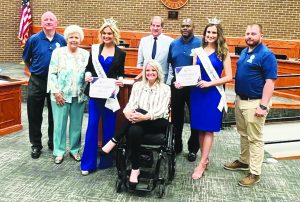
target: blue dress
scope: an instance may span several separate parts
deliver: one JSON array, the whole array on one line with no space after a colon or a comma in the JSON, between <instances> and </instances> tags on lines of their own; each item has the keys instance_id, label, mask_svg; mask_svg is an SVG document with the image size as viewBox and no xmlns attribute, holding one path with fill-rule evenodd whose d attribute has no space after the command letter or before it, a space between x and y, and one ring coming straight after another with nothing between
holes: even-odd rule
<instances>
[{"instance_id":1,"label":"blue dress","mask_svg":"<svg viewBox=\"0 0 300 202\"><path fill-rule=\"evenodd\" d=\"M115 132L116 118L116 113L105 107L106 99L90 98L89 101L89 109L88 124L86 134L84 151L83 152L81 162L81 170L86 171L97 171L97 162L98 140L98 124L101 117L102 123L102 142L104 146L113 136ZM109 56L105 59L101 54L98 59L102 66L105 73L107 74L110 68L114 58L113 56ZM111 167L113 163L112 155L107 156L103 156L100 158L99 169L105 169Z\"/></svg>"},{"instance_id":2,"label":"blue dress","mask_svg":"<svg viewBox=\"0 0 300 202\"><path fill-rule=\"evenodd\" d=\"M217 107L219 103L221 96L216 87L200 88L195 86L191 90L190 100L191 106L191 128L196 130L208 132L216 132L220 131L222 119L222 112L219 111ZM219 77L221 77L222 72L223 68L223 63L218 58L215 52L208 56ZM200 65L202 80L211 81L204 68L201 61L197 56L197 64Z\"/></svg>"}]
</instances>

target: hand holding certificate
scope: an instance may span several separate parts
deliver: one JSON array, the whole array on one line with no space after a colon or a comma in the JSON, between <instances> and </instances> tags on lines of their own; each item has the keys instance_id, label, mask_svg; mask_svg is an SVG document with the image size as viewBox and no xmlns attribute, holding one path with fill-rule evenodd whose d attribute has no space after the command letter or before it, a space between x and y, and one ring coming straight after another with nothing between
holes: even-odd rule
<instances>
[{"instance_id":1,"label":"hand holding certificate","mask_svg":"<svg viewBox=\"0 0 300 202\"><path fill-rule=\"evenodd\" d=\"M177 67L175 68L176 80L180 85L181 86L192 86L196 85L201 78L200 67L199 65L193 65L189 66L185 66Z\"/></svg>"},{"instance_id":2,"label":"hand holding certificate","mask_svg":"<svg viewBox=\"0 0 300 202\"><path fill-rule=\"evenodd\" d=\"M107 78L102 78L94 77L92 82L90 84L90 91L89 93L90 97L97 98L104 98L106 99L111 97L114 96L116 89L115 79Z\"/></svg>"}]
</instances>

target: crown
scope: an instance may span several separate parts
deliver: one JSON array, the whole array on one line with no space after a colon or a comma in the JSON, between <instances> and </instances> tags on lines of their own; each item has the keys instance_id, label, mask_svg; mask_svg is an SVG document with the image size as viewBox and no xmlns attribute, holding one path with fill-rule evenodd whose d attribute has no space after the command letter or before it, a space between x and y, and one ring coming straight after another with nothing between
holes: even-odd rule
<instances>
[{"instance_id":1,"label":"crown","mask_svg":"<svg viewBox=\"0 0 300 202\"><path fill-rule=\"evenodd\" d=\"M215 25L220 24L222 20L220 20L215 17L210 19L208 18L207 17L208 21L209 24L214 24Z\"/></svg>"},{"instance_id":2,"label":"crown","mask_svg":"<svg viewBox=\"0 0 300 202\"><path fill-rule=\"evenodd\" d=\"M116 26L117 22L117 21L113 19L113 17L106 19L104 19L104 24L112 26Z\"/></svg>"}]
</instances>

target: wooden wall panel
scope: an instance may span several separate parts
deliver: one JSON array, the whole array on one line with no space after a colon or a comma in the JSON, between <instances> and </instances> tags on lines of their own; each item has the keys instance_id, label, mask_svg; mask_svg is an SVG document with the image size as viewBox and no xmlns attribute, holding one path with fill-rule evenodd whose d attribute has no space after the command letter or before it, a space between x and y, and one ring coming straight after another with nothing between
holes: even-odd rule
<instances>
[{"instance_id":1,"label":"wooden wall panel","mask_svg":"<svg viewBox=\"0 0 300 202\"><path fill-rule=\"evenodd\" d=\"M276 54L283 54L288 56L288 58L300 58L300 41L290 40L282 40L264 39L263 42ZM149 32L143 32L125 31L121 31L121 38L125 43L129 44L130 48L138 48L141 38L145 36L149 35ZM84 29L85 38L81 45L86 46L90 46L94 43L99 43L98 37L98 33L99 33L98 29ZM241 47L246 46L245 41L243 37L227 37L226 40L230 52L234 54L235 47ZM33 26L32 30L32 34L33 34L41 30L41 26ZM180 34L166 33L165 34L173 38L176 38L180 36ZM63 35L64 28L60 27L56 30Z\"/></svg>"}]
</instances>

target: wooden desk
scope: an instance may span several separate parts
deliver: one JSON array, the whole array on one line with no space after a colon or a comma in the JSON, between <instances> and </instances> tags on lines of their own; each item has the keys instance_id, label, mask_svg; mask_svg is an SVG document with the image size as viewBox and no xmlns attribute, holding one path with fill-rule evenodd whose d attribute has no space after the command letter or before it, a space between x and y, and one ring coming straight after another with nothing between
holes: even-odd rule
<instances>
[{"instance_id":1,"label":"wooden desk","mask_svg":"<svg viewBox=\"0 0 300 202\"><path fill-rule=\"evenodd\" d=\"M126 66L136 67L137 65L138 52L138 48L120 48L126 52L126 56L125 65Z\"/></svg>"},{"instance_id":2,"label":"wooden desk","mask_svg":"<svg viewBox=\"0 0 300 202\"><path fill-rule=\"evenodd\" d=\"M0 136L8 134L22 129L21 118L21 85L27 82L25 81L10 79L9 77L3 78L5 77L0 78Z\"/></svg>"}]
</instances>

